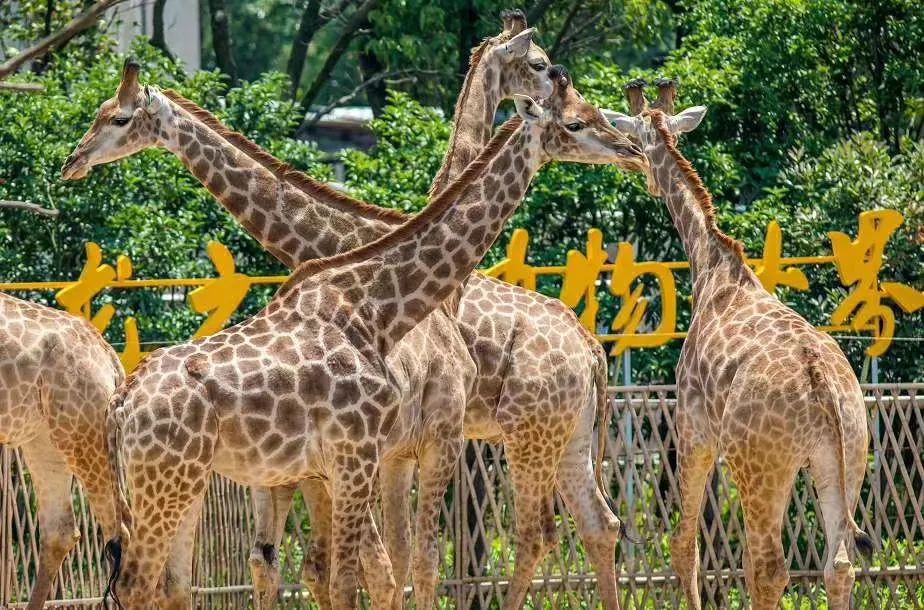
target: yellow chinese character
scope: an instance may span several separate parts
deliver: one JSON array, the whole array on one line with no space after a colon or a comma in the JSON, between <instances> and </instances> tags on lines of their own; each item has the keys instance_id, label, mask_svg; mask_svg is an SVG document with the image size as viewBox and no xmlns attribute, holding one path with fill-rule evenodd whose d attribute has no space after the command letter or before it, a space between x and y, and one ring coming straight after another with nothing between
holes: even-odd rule
<instances>
[{"instance_id":1,"label":"yellow chinese character","mask_svg":"<svg viewBox=\"0 0 924 610\"><path fill-rule=\"evenodd\" d=\"M126 372L130 373L138 366L144 355L141 351L140 342L136 318L130 317L124 321L125 345L123 350L119 355Z\"/></svg>"},{"instance_id":2,"label":"yellow chinese character","mask_svg":"<svg viewBox=\"0 0 924 610\"><path fill-rule=\"evenodd\" d=\"M772 294L779 285L790 286L797 290L802 291L808 290L809 286L808 279L802 271L794 267L783 268L781 263L782 257L782 234L778 222L774 220L769 224L765 241L762 260L755 269L755 273L765 289Z\"/></svg>"},{"instance_id":3,"label":"yellow chinese character","mask_svg":"<svg viewBox=\"0 0 924 610\"><path fill-rule=\"evenodd\" d=\"M202 314L210 314L194 335L197 338L213 334L224 328L231 316L236 310L247 294L251 285L251 280L248 276L236 272L233 256L225 246L214 240L207 245L207 252L219 276L189 293L188 298L191 308L196 312Z\"/></svg>"},{"instance_id":4,"label":"yellow chinese character","mask_svg":"<svg viewBox=\"0 0 924 610\"><path fill-rule=\"evenodd\" d=\"M499 278L511 284L518 285L529 290L536 290L536 274L534 268L525 262L529 239L528 231L519 227L513 233L507 248L507 258L485 271L486 275Z\"/></svg>"},{"instance_id":5,"label":"yellow chinese character","mask_svg":"<svg viewBox=\"0 0 924 610\"><path fill-rule=\"evenodd\" d=\"M589 229L588 234L586 254L574 250L568 251L563 282L559 298L569 307L573 309L583 300L584 304L584 309L580 317L581 324L591 332L596 332L596 322L599 306L596 294L598 278L607 259L607 254L603 247L603 235L599 229Z\"/></svg>"},{"instance_id":6,"label":"yellow chinese character","mask_svg":"<svg viewBox=\"0 0 924 610\"><path fill-rule=\"evenodd\" d=\"M657 347L670 342L676 332L676 284L672 271L663 263L652 262L636 263L633 245L624 242L619 244L617 255L614 266L610 288L612 295L623 297L623 304L611 325L613 332L624 335L618 338L611 351L611 355L619 355L631 347ZM658 282L661 298L661 313L659 325L650 333L638 334L638 330L647 310L648 300L642 296L645 286L640 284L630 291L633 280L646 275L654 277Z\"/></svg>"},{"instance_id":7,"label":"yellow chinese character","mask_svg":"<svg viewBox=\"0 0 924 610\"><path fill-rule=\"evenodd\" d=\"M102 333L107 329L117 309L111 304L106 304L94 315L92 311L92 300L115 279L123 280L130 279L132 274L132 265L128 256L120 255L117 260L117 268L102 263L102 252L99 245L88 241L86 248L87 260L76 283L59 291L56 295L56 299L69 313L86 318Z\"/></svg>"},{"instance_id":8,"label":"yellow chinese character","mask_svg":"<svg viewBox=\"0 0 924 610\"><path fill-rule=\"evenodd\" d=\"M851 327L857 331L868 330L871 324L875 340L865 352L871 357L883 355L890 345L895 331L895 317L891 309L882 303L883 297L890 298L909 314L924 305L924 295L911 287L897 283L883 283L880 288L878 276L882 266L884 250L891 237L903 222L903 216L896 210L877 210L860 213L857 240L851 240L848 235L838 232L829 232L835 264L843 285L854 288L832 314L833 324L842 325L852 315Z\"/></svg>"}]
</instances>

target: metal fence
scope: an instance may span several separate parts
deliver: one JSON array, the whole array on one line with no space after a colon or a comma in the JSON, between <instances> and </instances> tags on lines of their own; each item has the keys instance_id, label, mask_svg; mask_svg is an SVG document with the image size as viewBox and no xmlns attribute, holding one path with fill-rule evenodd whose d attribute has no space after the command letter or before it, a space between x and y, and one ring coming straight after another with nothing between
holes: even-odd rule
<instances>
[{"instance_id":1,"label":"metal fence","mask_svg":"<svg viewBox=\"0 0 924 610\"><path fill-rule=\"evenodd\" d=\"M858 515L859 524L881 543L873 562L861 562L855 594L857 608L924 608L924 464L924 418L921 401L924 385L865 385L872 439L870 465ZM618 555L624 608L679 608L681 591L669 563L669 536L678 512L678 488L675 476L674 386L613 387L614 414L607 446L606 473L622 515L628 517L630 529L647 539L643 546L623 542ZM443 509L441 606L456 608L499 608L514 563L512 498L502 447L471 442L446 495ZM249 579L246 563L253 529L251 504L245 489L216 477L209 492L199 534L196 567L196 608L247 608L250 602ZM37 555L35 504L28 475L17 452L0 448L0 608L22 608L32 581ZM708 607L732 608L746 605L742 565L743 521L736 493L719 467L710 485L702 521L702 594ZM803 608L825 607L822 577L824 542L812 487L803 476L797 481L783 535L792 577L786 607ZM593 572L559 499L560 543L535 574L529 605L534 608L595 608L598 603ZM97 607L103 579L102 541L76 485L74 499L83 540L69 557L58 578L56 608ZM285 588L280 607L306 608L312 605L298 583L303 548L311 530L299 503L290 517L282 551Z\"/></svg>"}]
</instances>

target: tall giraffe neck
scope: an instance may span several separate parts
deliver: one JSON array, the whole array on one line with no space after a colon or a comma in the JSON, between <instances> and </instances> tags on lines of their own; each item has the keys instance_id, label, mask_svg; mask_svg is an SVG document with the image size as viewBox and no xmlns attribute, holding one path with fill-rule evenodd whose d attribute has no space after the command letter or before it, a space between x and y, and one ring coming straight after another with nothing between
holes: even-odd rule
<instances>
[{"instance_id":1,"label":"tall giraffe neck","mask_svg":"<svg viewBox=\"0 0 924 610\"><path fill-rule=\"evenodd\" d=\"M164 101L171 108L174 133L164 144L265 249L289 268L294 269L303 261L332 256L376 240L406 220L404 215L385 208L377 208L353 199L307 177L283 164L241 135L228 129L211 114L171 91L163 91Z\"/></svg>"},{"instance_id":2,"label":"tall giraffe neck","mask_svg":"<svg viewBox=\"0 0 924 610\"><path fill-rule=\"evenodd\" d=\"M377 337L377 344L384 354L410 330L438 307L459 286L481 260L521 201L532 178L542 165L539 139L516 118L504 125L475 161L471 163L456 181L431 200L427 208L405 224L380 240L341 255L303 264L279 292L278 299L296 298L302 286L316 284L315 274L327 271L324 280L339 289L346 299L359 306L367 305L368 327Z\"/></svg>"},{"instance_id":3,"label":"tall giraffe neck","mask_svg":"<svg viewBox=\"0 0 924 610\"><path fill-rule=\"evenodd\" d=\"M430 194L436 194L452 182L478 154L491 138L495 115L504 95L501 89L500 69L489 66L489 60L485 56L489 41L486 41L473 52L470 66L455 108L451 135L443 162L431 185Z\"/></svg>"},{"instance_id":4,"label":"tall giraffe neck","mask_svg":"<svg viewBox=\"0 0 924 610\"><path fill-rule=\"evenodd\" d=\"M653 143L648 145L646 151L654 171L654 177L665 201L674 225L679 234L690 264L693 289L694 310L708 302L718 286L733 282L740 285L761 285L745 262L741 244L723 233L716 225L711 197L690 163L678 150L659 113L659 117L653 117L652 124L655 130Z\"/></svg>"}]
</instances>

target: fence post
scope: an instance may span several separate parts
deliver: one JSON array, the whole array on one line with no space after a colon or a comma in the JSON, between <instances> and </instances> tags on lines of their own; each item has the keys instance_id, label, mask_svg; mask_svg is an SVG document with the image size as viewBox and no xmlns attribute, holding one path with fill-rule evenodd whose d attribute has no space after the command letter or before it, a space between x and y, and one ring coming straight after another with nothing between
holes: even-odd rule
<instances>
[{"instance_id":1,"label":"fence post","mask_svg":"<svg viewBox=\"0 0 924 610\"><path fill-rule=\"evenodd\" d=\"M11 599L10 586L12 579L12 516L10 509L13 494L12 489L10 467L10 450L4 446L0 446L0 498L0 608L6 608Z\"/></svg>"},{"instance_id":2,"label":"fence post","mask_svg":"<svg viewBox=\"0 0 924 610\"><path fill-rule=\"evenodd\" d=\"M625 436L626 458L626 489L627 515L633 515L635 499L634 486L634 455L632 449L634 441L634 434L632 416L631 394L627 391L624 403L623 426ZM631 349L626 349L622 357L623 371L623 385L628 387L633 385L632 376ZM635 560L635 545L628 545L628 555L631 562Z\"/></svg>"}]
</instances>

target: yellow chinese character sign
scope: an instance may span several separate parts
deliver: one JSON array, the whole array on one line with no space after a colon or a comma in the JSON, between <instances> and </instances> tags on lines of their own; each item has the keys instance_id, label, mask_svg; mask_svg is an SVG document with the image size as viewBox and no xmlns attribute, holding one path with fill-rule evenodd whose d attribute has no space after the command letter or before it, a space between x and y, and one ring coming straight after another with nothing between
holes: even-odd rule
<instances>
[{"instance_id":1,"label":"yellow chinese character sign","mask_svg":"<svg viewBox=\"0 0 924 610\"><path fill-rule=\"evenodd\" d=\"M534 291L539 276L556 276L561 279L559 297L568 306L580 310L580 321L618 356L629 349L653 349L686 335L677 325L678 299L676 274L690 268L686 262L637 261L634 245L624 242L605 247L604 234L600 229L590 229L584 251L570 251L563 267L541 267L528 264L529 235L525 229L515 230L508 245L506 258L484 272ZM783 258L783 232L775 220L768 225L761 259L748 259L763 286L771 292L780 287L798 291L809 290L809 280L801 266L834 265L846 294L833 311L830 325L818 326L827 332L852 332L871 335L867 354L873 358L886 353L894 338L897 308L910 314L924 307L924 293L909 285L879 280L889 241L904 222L901 214L894 210L878 210L861 213L855 237L838 232L829 233L833 254L809 257ZM204 319L193 337L200 338L217 332L227 325L255 284L282 284L286 276L263 277L249 276L236 270L233 254L223 245L212 241L206 248L216 274L213 278L133 280L133 264L127 256L118 256L114 266L104 262L103 250L97 243L86 244L86 262L77 279L71 282L42 282L23 284L0 284L2 291L57 290L56 301L67 311L86 318L101 332L105 332L119 313L109 291L136 290L190 290L186 298L189 307ZM122 321L125 339L119 354L127 370L133 370L145 355L137 319L126 315ZM615 318L600 320L600 296L617 301Z\"/></svg>"}]
</instances>

